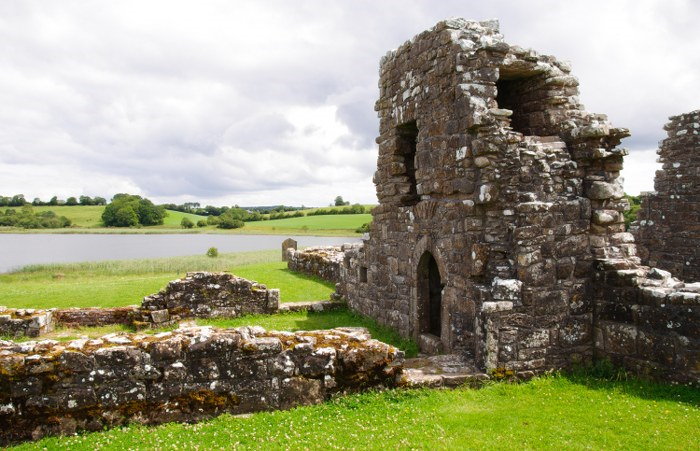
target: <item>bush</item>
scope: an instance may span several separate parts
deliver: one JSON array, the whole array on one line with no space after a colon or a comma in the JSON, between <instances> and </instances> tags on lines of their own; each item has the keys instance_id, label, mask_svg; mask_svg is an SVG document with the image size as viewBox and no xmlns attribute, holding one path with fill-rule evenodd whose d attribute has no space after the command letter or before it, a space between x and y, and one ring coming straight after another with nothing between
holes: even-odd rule
<instances>
[{"instance_id":1,"label":"bush","mask_svg":"<svg viewBox=\"0 0 700 451\"><path fill-rule=\"evenodd\" d=\"M207 256L213 258L218 257L219 253L218 254L218 249L215 247L211 247L207 250L206 255Z\"/></svg>"},{"instance_id":2,"label":"bush","mask_svg":"<svg viewBox=\"0 0 700 451\"><path fill-rule=\"evenodd\" d=\"M221 220L218 225L218 228L227 229L234 229L243 227L246 224L242 220L229 217L225 217L224 218L222 214Z\"/></svg>"},{"instance_id":3,"label":"bush","mask_svg":"<svg viewBox=\"0 0 700 451\"><path fill-rule=\"evenodd\" d=\"M358 233L369 233L370 229L370 222L366 223L365 223L359 227L355 230Z\"/></svg>"},{"instance_id":4,"label":"bush","mask_svg":"<svg viewBox=\"0 0 700 451\"><path fill-rule=\"evenodd\" d=\"M206 223L209 225L218 225L220 222L220 218L217 216L210 215L212 216L207 216Z\"/></svg>"},{"instance_id":5,"label":"bush","mask_svg":"<svg viewBox=\"0 0 700 451\"><path fill-rule=\"evenodd\" d=\"M196 223L197 227L206 227L207 225L207 220L201 219Z\"/></svg>"},{"instance_id":6,"label":"bush","mask_svg":"<svg viewBox=\"0 0 700 451\"><path fill-rule=\"evenodd\" d=\"M194 227L194 222L187 217L183 217L181 221L181 227L186 229L190 229Z\"/></svg>"},{"instance_id":7,"label":"bush","mask_svg":"<svg viewBox=\"0 0 700 451\"><path fill-rule=\"evenodd\" d=\"M136 195L122 194L117 194L106 207L102 215L102 220L105 226L112 227L128 227L140 225L147 226L163 224L163 220L167 213L162 206L156 206L149 200Z\"/></svg>"},{"instance_id":8,"label":"bush","mask_svg":"<svg viewBox=\"0 0 700 451\"><path fill-rule=\"evenodd\" d=\"M638 212L641 207L641 197L625 194L625 197L628 201L631 208L623 213L625 225L627 230L629 230L629 227L632 222L636 221L638 214Z\"/></svg>"}]
</instances>

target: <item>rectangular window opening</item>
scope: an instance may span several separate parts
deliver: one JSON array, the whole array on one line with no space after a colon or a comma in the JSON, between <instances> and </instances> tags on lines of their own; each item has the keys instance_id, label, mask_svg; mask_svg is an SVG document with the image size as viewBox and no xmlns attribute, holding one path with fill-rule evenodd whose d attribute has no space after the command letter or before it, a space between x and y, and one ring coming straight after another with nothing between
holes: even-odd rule
<instances>
[{"instance_id":1,"label":"rectangular window opening","mask_svg":"<svg viewBox=\"0 0 700 451\"><path fill-rule=\"evenodd\" d=\"M363 266L362 265L359 269L359 276L360 282L365 283L367 283L368 279L368 268Z\"/></svg>"},{"instance_id":2,"label":"rectangular window opening","mask_svg":"<svg viewBox=\"0 0 700 451\"><path fill-rule=\"evenodd\" d=\"M418 129L416 121L411 121L398 126L397 131L398 138L397 153L401 158L401 162L405 169L404 174L405 182L408 186L401 198L402 205L406 206L415 205L419 200L416 185L416 169L415 160L417 147Z\"/></svg>"}]
</instances>

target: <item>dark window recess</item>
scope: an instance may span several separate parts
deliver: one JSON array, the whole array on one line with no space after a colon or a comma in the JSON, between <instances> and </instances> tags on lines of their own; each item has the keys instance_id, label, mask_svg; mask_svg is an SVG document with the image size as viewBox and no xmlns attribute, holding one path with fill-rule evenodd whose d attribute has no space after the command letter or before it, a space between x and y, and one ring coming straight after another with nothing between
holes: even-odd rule
<instances>
[{"instance_id":1,"label":"dark window recess","mask_svg":"<svg viewBox=\"0 0 700 451\"><path fill-rule=\"evenodd\" d=\"M363 266L362 265L359 269L359 276L360 282L365 283L368 281L368 268Z\"/></svg>"},{"instance_id":2,"label":"dark window recess","mask_svg":"<svg viewBox=\"0 0 700 451\"><path fill-rule=\"evenodd\" d=\"M397 127L398 142L397 143L397 153L401 158L401 162L405 169L403 176L406 181L402 182L408 185L408 192L403 194L401 201L402 205L406 206L415 205L419 200L416 187L416 174L415 160L417 145L418 130L416 121L412 121L401 125Z\"/></svg>"},{"instance_id":3,"label":"dark window recess","mask_svg":"<svg viewBox=\"0 0 700 451\"><path fill-rule=\"evenodd\" d=\"M499 108L508 109L513 111L511 118L511 126L513 130L528 135L543 135L543 112L540 111L542 102L532 101L536 98L538 93L532 89L534 79L538 77L538 74L509 73L501 69L500 77L496 84L497 90L497 101Z\"/></svg>"}]
</instances>

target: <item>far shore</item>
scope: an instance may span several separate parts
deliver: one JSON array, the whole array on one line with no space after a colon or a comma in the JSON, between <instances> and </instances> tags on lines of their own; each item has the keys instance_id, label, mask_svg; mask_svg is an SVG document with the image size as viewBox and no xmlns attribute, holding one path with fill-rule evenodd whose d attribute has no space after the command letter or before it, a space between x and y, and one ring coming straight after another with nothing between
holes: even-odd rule
<instances>
[{"instance_id":1,"label":"far shore","mask_svg":"<svg viewBox=\"0 0 700 451\"><path fill-rule=\"evenodd\" d=\"M359 237L363 234L347 231L349 230L319 229L296 229L286 228L282 229L270 228L249 228L243 227L239 229L219 229L215 228L193 229L149 227L133 228L99 227L92 228L78 227L73 227L53 229L27 229L11 227L0 227L0 234L223 234L246 235L271 235L288 236L292 235L303 236L330 236L353 237Z\"/></svg>"}]
</instances>

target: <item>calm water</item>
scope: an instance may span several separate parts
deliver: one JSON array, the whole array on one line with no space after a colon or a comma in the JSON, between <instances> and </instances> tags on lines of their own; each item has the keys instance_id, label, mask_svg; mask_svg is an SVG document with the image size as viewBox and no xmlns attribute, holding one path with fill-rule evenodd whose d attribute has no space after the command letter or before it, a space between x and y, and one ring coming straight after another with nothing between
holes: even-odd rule
<instances>
[{"instance_id":1,"label":"calm water","mask_svg":"<svg viewBox=\"0 0 700 451\"><path fill-rule=\"evenodd\" d=\"M275 249L281 249L281 242L289 236L267 235L173 234L153 235L128 235L78 234L72 235L50 234L0 234L0 272L5 272L29 264L149 258L195 255L203 255L209 247L217 247L220 252L233 252ZM336 237L291 236L297 241L299 246L334 245L360 240L358 238Z\"/></svg>"}]
</instances>

